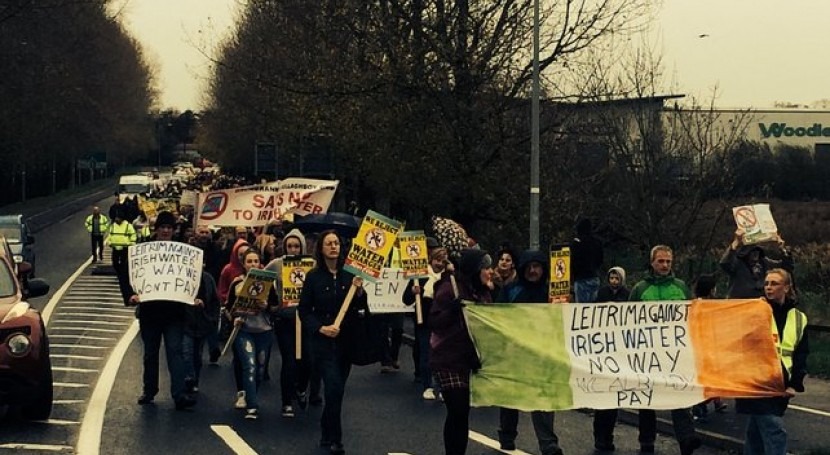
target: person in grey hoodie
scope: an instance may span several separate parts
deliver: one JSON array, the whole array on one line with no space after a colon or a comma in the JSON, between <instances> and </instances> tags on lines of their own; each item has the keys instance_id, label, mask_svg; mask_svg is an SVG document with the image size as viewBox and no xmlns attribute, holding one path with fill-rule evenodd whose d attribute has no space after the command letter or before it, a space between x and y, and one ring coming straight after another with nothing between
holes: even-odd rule
<instances>
[{"instance_id":1,"label":"person in grey hoodie","mask_svg":"<svg viewBox=\"0 0 830 455\"><path fill-rule=\"evenodd\" d=\"M609 269L607 275L608 284L600 288L597 294L596 302L621 302L628 301L630 293L630 289L626 287L626 272L622 267L616 266Z\"/></svg>"},{"instance_id":2,"label":"person in grey hoodie","mask_svg":"<svg viewBox=\"0 0 830 455\"><path fill-rule=\"evenodd\" d=\"M301 408L305 408L307 404L306 390L309 384L310 372L310 364L305 333L301 339L302 347L302 360L295 359L296 331L296 305L286 306L282 305L283 288L282 277L283 262L285 258L292 258L306 255L306 241L304 235L297 229L292 229L282 240L282 250L286 254L273 260L266 265L265 269L275 271L277 275L275 283L276 287L276 292L280 302L280 307L275 314L273 324L276 338L281 357L280 385L282 402L282 417L291 418L295 416L295 411L293 405L295 398Z\"/></svg>"}]
</instances>

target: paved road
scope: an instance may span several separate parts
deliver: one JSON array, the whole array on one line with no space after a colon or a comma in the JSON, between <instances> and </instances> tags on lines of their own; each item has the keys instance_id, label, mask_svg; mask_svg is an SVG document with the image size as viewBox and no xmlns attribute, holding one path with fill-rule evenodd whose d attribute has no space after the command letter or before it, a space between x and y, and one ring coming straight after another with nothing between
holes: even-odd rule
<instances>
[{"instance_id":1,"label":"paved road","mask_svg":"<svg viewBox=\"0 0 830 455\"><path fill-rule=\"evenodd\" d=\"M262 417L257 421L246 421L232 406L234 387L227 359L205 369L199 402L194 412L176 412L164 391L153 406L139 406L134 402L141 389L141 348L129 310L119 306L114 276L93 275L87 267L66 291L50 315L49 330L56 345L52 359L62 370L57 371L56 406L52 421L44 423L20 422L8 417L0 423L0 452L31 453L98 453L112 454L179 453L266 453L317 454L319 409L314 406L293 419L280 418L277 379L263 385ZM444 411L441 403L423 401L412 376L409 346L404 347L401 354L402 372L383 376L376 367L355 368L348 384L344 413L345 445L350 454L440 454ZM81 227L85 212L62 216L38 232L39 271L52 283L52 296L88 257L87 237ZM808 393L796 398L786 418L791 437L791 452L798 453L830 448L830 437L825 429L830 415L800 410L800 406L830 411L830 386L824 381L808 380ZM739 448L743 421L730 410L725 414L714 414L709 423L698 425L707 442L700 455L722 453ZM557 413L557 428L564 450L570 454L592 454L591 415L577 410ZM481 408L472 410L469 454L494 454L498 417L495 409ZM528 416L521 415L517 453L538 453ZM618 425L616 444L621 455L637 451L636 429L629 425ZM667 426L657 442L657 453L671 454L679 452ZM272 377L278 378L279 356L274 356L271 367ZM95 394L111 381L112 389L102 399ZM81 431L96 427L95 420L100 418L100 431ZM66 329L84 322L84 330ZM34 303L43 309L47 297ZM166 376L162 375L162 391L167 389ZM107 377L108 368L115 368L111 377Z\"/></svg>"}]
</instances>

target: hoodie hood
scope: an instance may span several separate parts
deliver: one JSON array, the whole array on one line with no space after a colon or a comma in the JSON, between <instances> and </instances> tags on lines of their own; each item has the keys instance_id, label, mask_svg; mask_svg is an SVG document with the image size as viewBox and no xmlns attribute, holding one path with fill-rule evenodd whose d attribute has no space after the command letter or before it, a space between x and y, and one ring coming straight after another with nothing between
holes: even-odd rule
<instances>
[{"instance_id":1,"label":"hoodie hood","mask_svg":"<svg viewBox=\"0 0 830 455\"><path fill-rule=\"evenodd\" d=\"M748 257L751 252L756 250L759 251L759 261L763 260L765 256L765 252L764 252L763 248L757 245L742 245L735 253L738 258L744 259Z\"/></svg>"},{"instance_id":2,"label":"hoodie hood","mask_svg":"<svg viewBox=\"0 0 830 455\"><path fill-rule=\"evenodd\" d=\"M607 276L611 276L610 275L612 272L617 274L620 277L621 281L620 285L623 286L626 284L626 273L625 271L622 267L616 266L611 268L608 271Z\"/></svg>"},{"instance_id":3,"label":"hoodie hood","mask_svg":"<svg viewBox=\"0 0 830 455\"><path fill-rule=\"evenodd\" d=\"M294 228L285 235L283 239L282 244L283 251L285 251L285 245L287 240L291 237L297 238L301 245L301 254L303 255L308 254L307 250L307 246L305 237L299 229Z\"/></svg>"},{"instance_id":4,"label":"hoodie hood","mask_svg":"<svg viewBox=\"0 0 830 455\"><path fill-rule=\"evenodd\" d=\"M239 270L245 270L239 257L239 249L243 246L250 246L249 242L243 239L238 239L235 243L232 249L230 258L229 263L234 269Z\"/></svg>"},{"instance_id":5,"label":"hoodie hood","mask_svg":"<svg viewBox=\"0 0 830 455\"><path fill-rule=\"evenodd\" d=\"M525 250L520 256L517 266L518 280L523 283L527 283L525 276L525 269L533 262L537 262L542 265L543 271L541 283L547 284L550 276L549 269L549 258L545 253L539 250Z\"/></svg>"}]
</instances>

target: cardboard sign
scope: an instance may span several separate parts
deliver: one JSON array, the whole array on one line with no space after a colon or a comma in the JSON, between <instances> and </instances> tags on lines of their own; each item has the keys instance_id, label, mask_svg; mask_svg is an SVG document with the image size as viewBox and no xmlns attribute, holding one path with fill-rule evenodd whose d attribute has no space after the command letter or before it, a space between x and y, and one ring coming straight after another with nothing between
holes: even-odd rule
<instances>
[{"instance_id":1,"label":"cardboard sign","mask_svg":"<svg viewBox=\"0 0 830 455\"><path fill-rule=\"evenodd\" d=\"M264 226L273 220L281 220L288 214L304 215L326 213L338 185L338 181L334 181L298 178L290 178L281 181L205 193L199 193L195 219L195 225L200 226L210 225L217 226Z\"/></svg>"},{"instance_id":2,"label":"cardboard sign","mask_svg":"<svg viewBox=\"0 0 830 455\"><path fill-rule=\"evenodd\" d=\"M744 229L743 243L748 245L777 240L778 236L778 229L770 210L769 204L756 204L736 207L733 207L733 214L737 227Z\"/></svg>"},{"instance_id":3,"label":"cardboard sign","mask_svg":"<svg viewBox=\"0 0 830 455\"><path fill-rule=\"evenodd\" d=\"M307 275L315 265L315 260L309 257L295 256L297 257L287 257L283 259L282 270L282 307L287 307L299 305L300 296L305 279Z\"/></svg>"},{"instance_id":4,"label":"cardboard sign","mask_svg":"<svg viewBox=\"0 0 830 455\"><path fill-rule=\"evenodd\" d=\"M344 269L369 281L374 281L378 279L393 247L397 236L404 225L400 222L386 217L376 212L370 210L365 216L349 252L344 265Z\"/></svg>"},{"instance_id":5,"label":"cardboard sign","mask_svg":"<svg viewBox=\"0 0 830 455\"><path fill-rule=\"evenodd\" d=\"M405 278L425 278L429 276L429 261L427 253L426 238L424 231L404 231L399 234L398 240L400 251L400 263Z\"/></svg>"},{"instance_id":6,"label":"cardboard sign","mask_svg":"<svg viewBox=\"0 0 830 455\"><path fill-rule=\"evenodd\" d=\"M272 271L259 269L251 269L247 274L238 291L230 313L236 315L254 315L260 313L267 305L268 297L276 277L276 273Z\"/></svg>"},{"instance_id":7,"label":"cardboard sign","mask_svg":"<svg viewBox=\"0 0 830 455\"><path fill-rule=\"evenodd\" d=\"M571 289L570 256L570 248L567 246L552 246L550 253L550 278L549 303L568 303Z\"/></svg>"},{"instance_id":8,"label":"cardboard sign","mask_svg":"<svg viewBox=\"0 0 830 455\"><path fill-rule=\"evenodd\" d=\"M402 299L406 286L410 286L410 280L404 277L404 270L397 268L384 268L378 280L364 284L364 290L367 294L368 306L372 314L387 313L398 313L413 312L415 307L404 305Z\"/></svg>"},{"instance_id":9,"label":"cardboard sign","mask_svg":"<svg viewBox=\"0 0 830 455\"><path fill-rule=\"evenodd\" d=\"M184 243L171 241L153 241L130 246L128 250L128 262L130 285L143 302L164 300L194 304L200 283L203 264L203 251L199 248Z\"/></svg>"}]
</instances>

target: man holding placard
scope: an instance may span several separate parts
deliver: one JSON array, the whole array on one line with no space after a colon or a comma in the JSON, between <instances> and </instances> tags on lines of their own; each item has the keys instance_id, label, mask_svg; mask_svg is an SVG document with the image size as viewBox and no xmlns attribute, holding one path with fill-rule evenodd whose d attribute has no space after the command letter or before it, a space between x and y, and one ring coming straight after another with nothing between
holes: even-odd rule
<instances>
[{"instance_id":1,"label":"man holding placard","mask_svg":"<svg viewBox=\"0 0 830 455\"><path fill-rule=\"evenodd\" d=\"M177 410L185 410L195 405L195 400L186 394L183 343L186 304L205 305L198 293L201 287L203 251L190 245L171 241L177 220L172 213L163 210L157 217L155 225L156 241L130 246L128 260L131 294L128 300L128 305L138 305L136 312L139 322L144 349L143 393L138 399L138 404L147 405L152 403L158 390L159 360L159 351L163 338L170 380L171 394Z\"/></svg>"}]
</instances>

